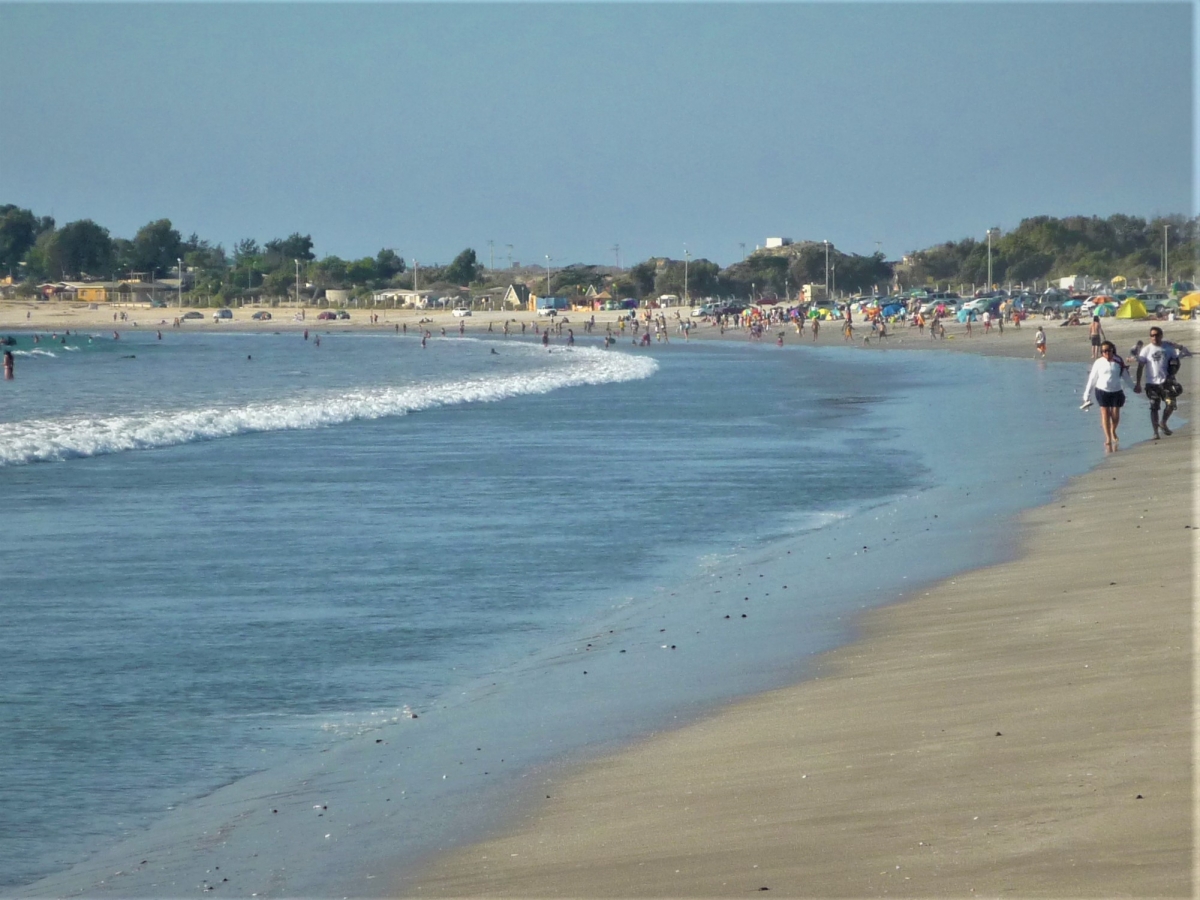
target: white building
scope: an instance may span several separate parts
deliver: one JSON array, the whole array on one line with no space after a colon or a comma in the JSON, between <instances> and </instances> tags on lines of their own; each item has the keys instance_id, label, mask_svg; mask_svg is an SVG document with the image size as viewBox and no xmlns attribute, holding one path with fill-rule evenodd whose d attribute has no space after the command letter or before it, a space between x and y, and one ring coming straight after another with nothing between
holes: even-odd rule
<instances>
[{"instance_id":1,"label":"white building","mask_svg":"<svg viewBox=\"0 0 1200 900\"><path fill-rule=\"evenodd\" d=\"M793 244L793 240L788 237L767 237L765 245L765 249L774 249L779 248Z\"/></svg>"}]
</instances>

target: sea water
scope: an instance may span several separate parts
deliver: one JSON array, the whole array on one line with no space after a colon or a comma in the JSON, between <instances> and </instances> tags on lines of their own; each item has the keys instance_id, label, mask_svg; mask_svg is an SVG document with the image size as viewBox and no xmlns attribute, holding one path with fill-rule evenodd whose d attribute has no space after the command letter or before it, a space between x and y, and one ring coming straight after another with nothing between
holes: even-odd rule
<instances>
[{"instance_id":1,"label":"sea water","mask_svg":"<svg viewBox=\"0 0 1200 900\"><path fill-rule=\"evenodd\" d=\"M382 894L424 855L484 833L541 773L701 714L723 701L800 678L813 655L852 637L854 615L928 581L1011 553L1013 513L1040 501L1099 458L1096 422L1074 409L1085 367L915 352L868 353L801 346L677 342L636 351L488 338L430 340L395 334L325 334L319 347L299 335L189 334L165 332L19 339L16 381L0 384L0 773L0 887L12 894L172 895L218 883L241 895Z\"/></svg>"}]
</instances>

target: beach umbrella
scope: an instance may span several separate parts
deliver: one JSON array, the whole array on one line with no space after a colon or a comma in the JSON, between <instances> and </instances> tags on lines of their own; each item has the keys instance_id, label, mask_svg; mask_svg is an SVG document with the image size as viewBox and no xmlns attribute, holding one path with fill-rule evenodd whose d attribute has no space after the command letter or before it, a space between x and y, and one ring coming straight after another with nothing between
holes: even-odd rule
<instances>
[{"instance_id":1,"label":"beach umbrella","mask_svg":"<svg viewBox=\"0 0 1200 900\"><path fill-rule=\"evenodd\" d=\"M1095 315L1103 317L1114 315L1120 305L1115 302L1099 304L1094 311Z\"/></svg>"},{"instance_id":2,"label":"beach umbrella","mask_svg":"<svg viewBox=\"0 0 1200 900\"><path fill-rule=\"evenodd\" d=\"M1077 300L1068 300L1061 305L1065 309L1077 308L1082 305L1083 301Z\"/></svg>"},{"instance_id":3,"label":"beach umbrella","mask_svg":"<svg viewBox=\"0 0 1200 900\"><path fill-rule=\"evenodd\" d=\"M1184 311L1192 311L1200 306L1200 292L1193 292L1185 295L1179 300L1179 308Z\"/></svg>"}]
</instances>

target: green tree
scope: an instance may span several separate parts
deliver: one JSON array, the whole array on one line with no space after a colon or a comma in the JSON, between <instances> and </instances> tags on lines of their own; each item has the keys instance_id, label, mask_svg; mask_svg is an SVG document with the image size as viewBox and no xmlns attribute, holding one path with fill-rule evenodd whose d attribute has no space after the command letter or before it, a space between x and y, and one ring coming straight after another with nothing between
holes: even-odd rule
<instances>
[{"instance_id":1,"label":"green tree","mask_svg":"<svg viewBox=\"0 0 1200 900\"><path fill-rule=\"evenodd\" d=\"M375 266L375 261L371 256L347 263L345 275L346 280L352 284L362 286L374 283L377 277L377 272Z\"/></svg>"},{"instance_id":2,"label":"green tree","mask_svg":"<svg viewBox=\"0 0 1200 900\"><path fill-rule=\"evenodd\" d=\"M657 271L657 263L653 260L647 260L636 265L628 270L628 278L633 287L632 294L635 298L645 297L654 291Z\"/></svg>"},{"instance_id":3,"label":"green tree","mask_svg":"<svg viewBox=\"0 0 1200 900\"><path fill-rule=\"evenodd\" d=\"M405 260L400 257L392 249L384 248L377 253L375 260L375 268L378 278L386 280L403 273L406 268Z\"/></svg>"},{"instance_id":4,"label":"green tree","mask_svg":"<svg viewBox=\"0 0 1200 900\"><path fill-rule=\"evenodd\" d=\"M264 246L262 256L262 262L265 269L269 271L278 269L290 264L295 260L306 262L315 260L311 236L294 233L287 238L268 241Z\"/></svg>"},{"instance_id":5,"label":"green tree","mask_svg":"<svg viewBox=\"0 0 1200 900\"><path fill-rule=\"evenodd\" d=\"M115 261L113 242L108 231L89 219L69 223L57 230L43 232L30 252L32 268L36 267L39 275L49 278L68 279L85 275L104 276L111 274Z\"/></svg>"},{"instance_id":6,"label":"green tree","mask_svg":"<svg viewBox=\"0 0 1200 900\"><path fill-rule=\"evenodd\" d=\"M183 242L180 234L172 225L170 219L160 219L149 223L138 230L133 240L131 266L137 271L162 275L176 268L178 259L183 255Z\"/></svg>"},{"instance_id":7,"label":"green tree","mask_svg":"<svg viewBox=\"0 0 1200 900\"><path fill-rule=\"evenodd\" d=\"M40 234L54 228L53 218L39 218L30 210L21 208L11 204L0 206L0 268L13 273L25 258L26 254L33 248Z\"/></svg>"},{"instance_id":8,"label":"green tree","mask_svg":"<svg viewBox=\"0 0 1200 900\"><path fill-rule=\"evenodd\" d=\"M320 288L339 287L348 282L347 269L349 263L336 256L331 255L324 258L315 264L312 268L312 277L315 284Z\"/></svg>"},{"instance_id":9,"label":"green tree","mask_svg":"<svg viewBox=\"0 0 1200 900\"><path fill-rule=\"evenodd\" d=\"M477 262L475 249L466 248L442 271L442 279L458 285L465 285L477 280L482 268Z\"/></svg>"}]
</instances>

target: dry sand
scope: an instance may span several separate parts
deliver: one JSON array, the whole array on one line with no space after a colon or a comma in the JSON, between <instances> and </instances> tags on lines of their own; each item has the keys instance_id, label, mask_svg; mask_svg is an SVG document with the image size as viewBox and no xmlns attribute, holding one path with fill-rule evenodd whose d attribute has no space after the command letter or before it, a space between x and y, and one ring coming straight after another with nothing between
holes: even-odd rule
<instances>
[{"instance_id":1,"label":"dry sand","mask_svg":"<svg viewBox=\"0 0 1200 900\"><path fill-rule=\"evenodd\" d=\"M398 889L419 896L592 897L740 896L769 889L773 895L827 897L901 896L1142 897L1193 895L1194 557L1200 518L1192 497L1197 463L1190 425L1168 439L1121 451L1069 485L1053 502L1023 516L1021 552L1015 561L965 574L863 617L861 640L821 658L818 678L738 703L697 724L658 735L601 762L532 779L522 811L506 831L485 842L449 852ZM1026 327L1018 336L973 338L974 349L1023 354L1034 330ZM1050 345L1083 362L1091 356L1084 329L1065 329ZM1111 327L1119 347L1145 336L1149 322ZM1186 342L1196 323L1163 323L1168 336ZM1126 415L1147 415L1144 399L1131 396ZM1192 361L1187 400L1200 383Z\"/></svg>"},{"instance_id":2,"label":"dry sand","mask_svg":"<svg viewBox=\"0 0 1200 900\"><path fill-rule=\"evenodd\" d=\"M282 332L307 330L324 334L357 331L393 332L406 326L410 333L427 328L436 339L443 330L455 337L461 324L467 336L502 338L503 323L508 319L514 340L525 323L528 337L552 321L529 312L478 312L459 320L451 312L401 309L350 310L351 320L317 320L320 310L308 308L302 321L296 319L297 309L286 307L267 309L274 317L267 322L250 319L257 307L234 308L232 320L213 321L211 309L198 310L205 317L183 323L182 331ZM815 343L809 330L799 336L792 327L775 326L762 341L769 346L782 329L786 346L851 346L862 349L926 349L1035 358L1034 335L1038 324L1046 326L1049 361L1084 361L1091 358L1086 327L1060 327L1060 322L1032 319L1019 328L1008 327L984 335L982 324L976 323L971 337L959 322L946 323L946 340L933 340L913 327L899 326L885 342L872 338L869 326L856 322L853 341L844 342L838 322L825 322ZM0 333L25 331L60 332L67 329L94 332L163 330L164 338L176 330L171 325L181 309L99 303L94 310L86 304L61 301L4 300L0 302ZM1145 339L1150 322L1105 319L1104 330L1124 355L1138 338ZM596 329L589 337L582 328L590 313L568 312L563 317L581 344L602 338L606 324L612 324L615 335L618 312L595 312ZM721 331L711 324L694 318L690 340L748 341L747 332L738 328ZM1200 321L1162 322L1168 338L1191 344L1200 340ZM674 309L665 310L670 328L670 343L677 347L685 341L675 330ZM619 349L631 348L632 334L627 332L618 342ZM125 312L127 321L113 321L113 315ZM380 318L375 324L368 320L372 312Z\"/></svg>"},{"instance_id":3,"label":"dry sand","mask_svg":"<svg viewBox=\"0 0 1200 900\"><path fill-rule=\"evenodd\" d=\"M1194 556L1200 517L1193 505L1196 458L1190 425L1171 438L1122 451L1070 485L1055 501L1024 516L1022 554L1013 562L965 574L863 618L861 641L822 657L816 679L741 702L691 726L654 736L600 763L532 778L524 809L504 833L441 857L401 888L423 896L729 896L761 891L818 897L1007 895L1056 897L1181 896L1193 894L1193 634ZM292 322L292 310L276 310L272 322L254 323L239 309L232 323L187 323L186 330L389 330L427 318L435 336L460 324L447 313L381 310L378 326L356 311L351 322ZM1033 358L1034 323L970 339L955 322L942 342L903 329L886 343L854 341L854 347L976 352ZM71 303L0 303L0 330L111 330L113 307L90 310ZM1085 328L1061 328L1050 322L1049 359L1085 363L1091 356ZM1147 333L1150 322L1108 322L1104 326L1122 352ZM537 323L533 314L494 313L466 319L467 334L478 335L508 319ZM1168 339L1195 344L1200 322L1163 323ZM127 310L140 329L153 329L174 310ZM1196 361L1183 370L1191 383L1181 420L1198 388ZM821 332L820 345L843 345L835 323ZM1125 415L1146 416L1144 399L1131 396ZM700 325L692 340L721 337L716 329ZM787 329L785 343L812 343ZM616 313L596 314L601 331ZM579 337L584 315L570 314Z\"/></svg>"}]
</instances>

